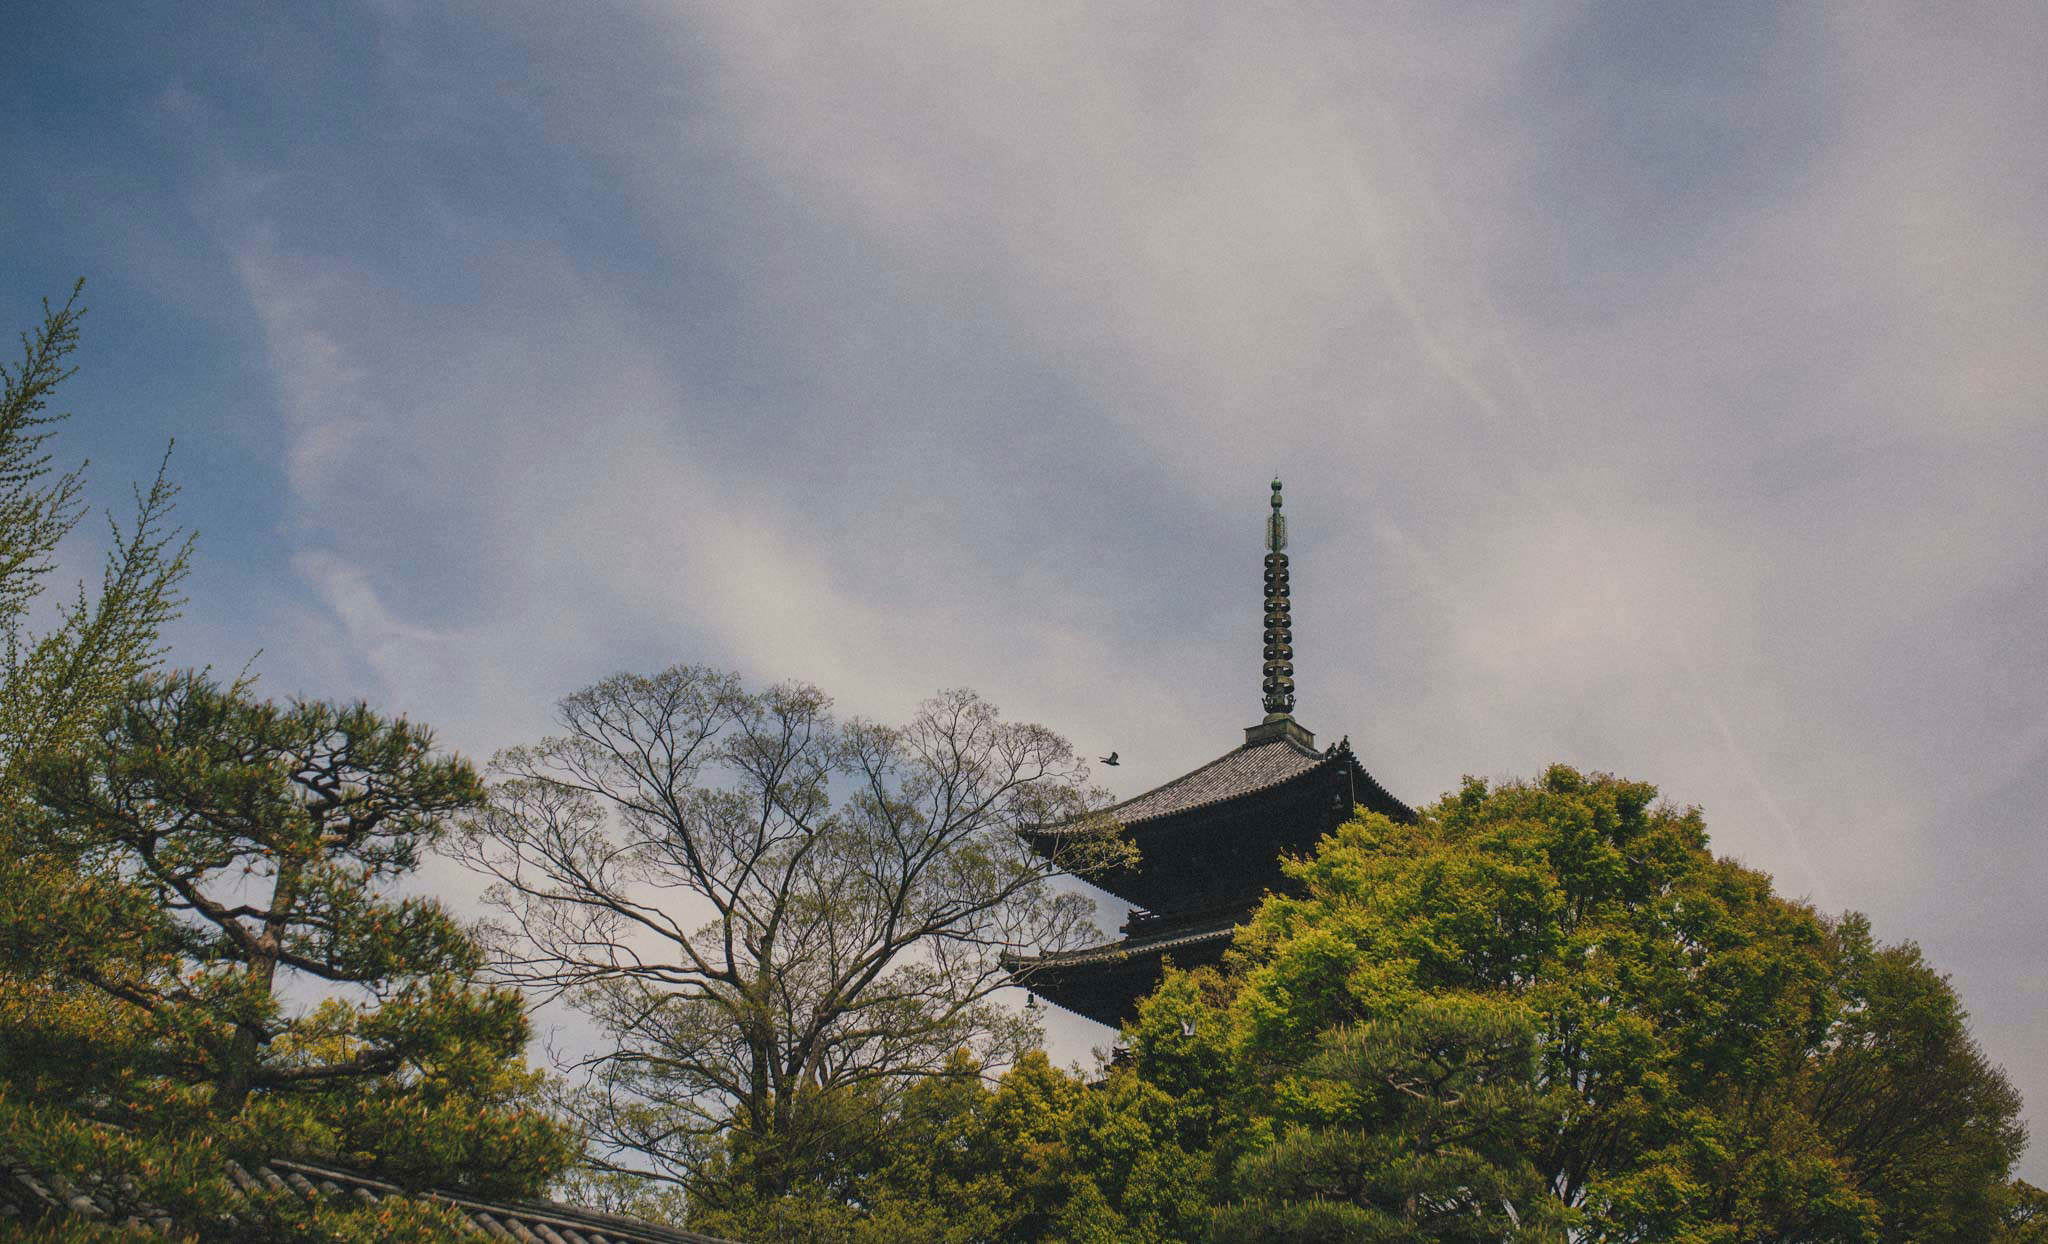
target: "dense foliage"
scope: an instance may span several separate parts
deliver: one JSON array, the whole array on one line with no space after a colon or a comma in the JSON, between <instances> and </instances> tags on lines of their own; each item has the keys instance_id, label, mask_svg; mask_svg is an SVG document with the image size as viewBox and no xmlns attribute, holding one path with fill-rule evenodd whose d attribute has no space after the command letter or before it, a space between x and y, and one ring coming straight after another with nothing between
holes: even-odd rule
<instances>
[{"instance_id":1,"label":"dense foliage","mask_svg":"<svg viewBox=\"0 0 2048 1244\"><path fill-rule=\"evenodd\" d=\"M1499 1188L1522 1222L1569 1220L1573 1238L1591 1240L1905 1240L1988 1238L2022 1139L2016 1094L1970 1040L1953 993L1910 946L1876 948L1861 917L1832 921L1772 893L1766 877L1710 854L1700 814L1659 804L1653 787L1554 767L1534 784L1468 783L1409 827L1371 816L1349 824L1289 871L1297 889L1268 901L1237 942L1243 980L1230 1010L1244 1056L1298 1124L1318 1127L1332 1035L1415 1021L1454 1000L1480 1035L1528 1026L1532 1058L1493 1077L1535 1124L1514 1146L1537 1179ZM1300 1192L1247 1179L1241 1193L1281 1207L1300 1203ZM1421 1224L1420 1212L1370 1192L1344 1199ZM1382 1122L1351 1126L1362 1137L1389 1134Z\"/></svg>"},{"instance_id":2,"label":"dense foliage","mask_svg":"<svg viewBox=\"0 0 2048 1244\"><path fill-rule=\"evenodd\" d=\"M844 1120L839 1142L785 1192L766 1196L744 1178L697 1200L689 1217L690 1226L736 1239L875 1244L914 1239L954 1244L1056 1240L1102 1244L1165 1244L1197 1238L1207 1220L1223 1139L1215 1130L1227 1117L1205 1098L1177 1096L1121 1067L1096 1084L1052 1067L1042 1053L1033 1053L990 1085L965 1058L883 1100L873 1090L849 1095L839 1104Z\"/></svg>"},{"instance_id":3,"label":"dense foliage","mask_svg":"<svg viewBox=\"0 0 2048 1244\"><path fill-rule=\"evenodd\" d=\"M99 1170L153 1136L179 1147L201 1137L219 1154L335 1161L404 1183L510 1196L535 1194L575 1156L571 1133L540 1108L541 1079L522 1065L529 1027L518 995L468 984L482 961L477 943L432 900L386 898L381 890L418 867L420 852L444 831L446 815L476 803L481 783L463 762L434 755L426 731L355 706L273 705L191 675L141 680L89 744L33 762L28 784L33 801L14 828L16 843L52 866L41 912L14 910L16 935L0 981L0 1080L11 1100L67 1110L74 1145L97 1132L124 1137L96 1161ZM19 1160L49 1170L48 1126L21 1118L44 1135L7 1141ZM329 997L296 1005L282 987L289 976L312 981ZM192 1195L147 1179L147 1204ZM324 1213L340 1222L361 1214L334 1206Z\"/></svg>"}]
</instances>

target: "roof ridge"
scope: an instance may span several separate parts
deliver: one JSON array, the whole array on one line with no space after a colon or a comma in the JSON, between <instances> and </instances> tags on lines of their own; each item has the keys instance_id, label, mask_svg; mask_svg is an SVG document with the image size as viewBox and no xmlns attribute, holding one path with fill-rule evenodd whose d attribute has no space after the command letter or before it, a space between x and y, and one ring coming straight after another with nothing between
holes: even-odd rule
<instances>
[{"instance_id":1,"label":"roof ridge","mask_svg":"<svg viewBox=\"0 0 2048 1244\"><path fill-rule=\"evenodd\" d=\"M1107 813L1114 816L1117 810L1191 781L1239 754L1280 743L1288 744L1286 750L1311 763L1293 772L1281 774L1264 781L1136 819L1143 821L1157 820L1215 806L1261 793L1300 779L1339 758L1308 748L1300 748L1288 740L1271 740L1241 746L1188 773L1107 809Z\"/></svg>"},{"instance_id":2,"label":"roof ridge","mask_svg":"<svg viewBox=\"0 0 2048 1244\"><path fill-rule=\"evenodd\" d=\"M1038 844L1057 841L1081 824L1107 819L1129 831L1148 832L1150 828L1174 818L1256 797L1319 774L1346 767L1361 775L1353 793L1370 807L1389 811L1397 820L1412 821L1415 814L1367 771L1345 739L1322 750L1286 734L1246 742L1190 770L1086 816L1020 831L1026 839Z\"/></svg>"},{"instance_id":3,"label":"roof ridge","mask_svg":"<svg viewBox=\"0 0 2048 1244\"><path fill-rule=\"evenodd\" d=\"M1110 805L1105 811L1109 813L1176 785L1226 760L1234 754L1260 746L1267 746L1268 742L1240 744L1213 759L1146 790ZM1284 741L1275 739L1267 742Z\"/></svg>"}]
</instances>

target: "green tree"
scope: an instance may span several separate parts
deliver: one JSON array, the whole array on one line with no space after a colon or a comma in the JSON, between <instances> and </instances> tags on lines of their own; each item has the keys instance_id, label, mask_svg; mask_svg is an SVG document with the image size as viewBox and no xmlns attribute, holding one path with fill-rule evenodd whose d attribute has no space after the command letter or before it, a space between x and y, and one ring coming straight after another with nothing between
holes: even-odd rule
<instances>
[{"instance_id":1,"label":"green tree","mask_svg":"<svg viewBox=\"0 0 2048 1244\"><path fill-rule=\"evenodd\" d=\"M1032 1052L989 1087L972 1059L960 1054L939 1074L920 1079L881 1099L872 1085L848 1093L841 1107L848 1123L833 1154L802 1171L781 1191L767 1191L744 1179L731 1180L718 1203L693 1205L691 1227L737 1239L771 1239L799 1244L886 1244L913 1239L945 1244L1177 1244L1200 1237L1213 1199L1216 1160L1206 1141L1207 1104L1176 1099L1121 1065L1094 1084L1051 1065L1042 1052Z\"/></svg>"},{"instance_id":2,"label":"green tree","mask_svg":"<svg viewBox=\"0 0 2048 1244\"><path fill-rule=\"evenodd\" d=\"M376 1172L403 1184L531 1196L574 1159L573 1134L541 1109L543 1082L521 1062L528 1028L519 996L468 985L482 951L435 903L381 893L415 867L452 812L477 800L481 783L461 761L435 755L427 731L354 707L267 704L196 675L144 679L76 750L37 758L26 776L36 818L24 838L42 859L63 864L73 883L51 897L86 925L50 924L42 946L12 948L0 977L0 1147L27 1169L92 1187L131 1211L213 1239L334 1241L462 1238L452 1216L425 1204L364 1207L238 1189L223 1159L312 1158ZM344 994L292 1007L281 988L289 976ZM115 1228L82 1222L51 1225L60 1238L98 1239Z\"/></svg>"},{"instance_id":3,"label":"green tree","mask_svg":"<svg viewBox=\"0 0 2048 1244\"><path fill-rule=\"evenodd\" d=\"M2000 1215L1999 1229L1989 1237L1997 1244L2043 1244L2048 1241L2048 1193L2022 1180L2016 1179L2007 1184L1998 1200Z\"/></svg>"},{"instance_id":4,"label":"green tree","mask_svg":"<svg viewBox=\"0 0 2048 1244\"><path fill-rule=\"evenodd\" d=\"M55 624L39 632L32 628L33 608L56 568L57 546L84 518L84 466L56 474L48 441L66 415L48 413L49 401L73 371L66 362L76 348L84 308L77 304L82 281L60 309L47 305L36 333L23 335L21 360L13 367L0 366L0 644L0 794L10 805L19 797L18 770L25 759L76 741L120 697L131 679L156 667L164 652L160 631L184 603L178 589L188 567L192 538L169 526L176 490L161 468L150 488L138 491L136 514L126 526L110 517L112 540L96 596L81 583L70 604L58 608Z\"/></svg>"},{"instance_id":5,"label":"green tree","mask_svg":"<svg viewBox=\"0 0 2048 1244\"><path fill-rule=\"evenodd\" d=\"M66 377L82 314L75 294L27 337L0 399L0 851L0 1157L47 1180L89 1189L118 1205L114 1222L65 1213L9 1229L38 1240L179 1239L354 1242L464 1238L453 1215L425 1203L335 1204L237 1187L223 1159L302 1155L376 1168L402 1180L528 1193L569 1160L571 1134L535 1109L540 1081L518 1061L527 1031L517 998L463 986L478 951L442 914L376 896L413 865L447 809L390 807L384 762L439 772L441 793L478 790L474 773L428 756L425 735L358 710L265 707L197 678L153 679L192 545L168 524L175 490L161 471L127 524L116 522L100 586L57 606L39 630L37 600L57 566L57 545L82 519L83 471L54 471L48 401ZM353 994L288 1016L275 993L280 969ZM288 739L315 736L324 719L331 747L294 771Z\"/></svg>"},{"instance_id":6,"label":"green tree","mask_svg":"<svg viewBox=\"0 0 2048 1244\"><path fill-rule=\"evenodd\" d=\"M109 1062L204 1088L211 1116L233 1118L259 1096L261 1113L285 1109L333 1147L404 1178L462 1184L482 1179L530 1192L564 1165L569 1151L560 1127L530 1108L492 1109L501 1099L518 1103L538 1088L519 1068L528 1029L518 996L469 986L483 959L477 943L435 900L384 895L446 831L449 817L482 801L482 783L465 761L437 754L424 726L382 718L363 705L273 704L188 674L141 681L85 747L39 760L31 773L39 848L126 898L139 954L87 956L66 966L51 992L80 981L123 1012L124 1048ZM294 1011L280 997L284 973L365 996ZM488 1166L467 1160L496 1152Z\"/></svg>"},{"instance_id":7,"label":"green tree","mask_svg":"<svg viewBox=\"0 0 2048 1244\"><path fill-rule=\"evenodd\" d=\"M1042 1241L1178 1244L1201 1237L1223 1173L1253 1141L1246 1134L1248 1080L1239 1074L1219 1008L1222 983L1211 970L1170 974L1125 1032L1129 1053L1092 1080L1052 1066L1042 1051L1028 1054L990 1086L973 1058L958 1052L940 1074L919 1078L885 1094L869 1089L849 1099L847 1141L787 1193L747 1195L695 1213L692 1226L731 1237L887 1244L908 1238L958 1244L1035 1244Z\"/></svg>"},{"instance_id":8,"label":"green tree","mask_svg":"<svg viewBox=\"0 0 2048 1244\"><path fill-rule=\"evenodd\" d=\"M1948 981L1927 965L1916 945L1876 945L1866 918L1852 913L1837 925L1836 988L1842 1007L1809 1073L1805 1107L1829 1144L1848 1161L1856 1183L1880 1208L1884 1239L1936 1243L1991 1238L2009 1199L2003 1181L2025 1145L2018 1094L1968 1034L1965 1013Z\"/></svg>"},{"instance_id":9,"label":"green tree","mask_svg":"<svg viewBox=\"0 0 2048 1244\"><path fill-rule=\"evenodd\" d=\"M1270 899L1236 941L1243 984L1232 1010L1245 1056L1269 1083L1285 1086L1339 1026L1397 1021L1428 1000L1458 996L1534 1022L1534 1086L1556 1111L1527 1154L1548 1194L1579 1220L1578 1238L1601 1240L1791 1238L1846 1241L1878 1238L1878 1208L1802 1106L1807 1076L1840 1018L1832 930L1807 907L1775 897L1765 876L1710 855L1700 814L1658 804L1653 787L1556 767L1532 784L1468 782L1408 827L1374 816L1344 826L1309 859L1288 866L1296 892Z\"/></svg>"},{"instance_id":10,"label":"green tree","mask_svg":"<svg viewBox=\"0 0 2048 1244\"><path fill-rule=\"evenodd\" d=\"M802 1170L785 1170L787 1187L771 1192L743 1174L719 1169L711 1180L725 1195L692 1201L689 1222L693 1228L737 1239L777 1239L803 1244L876 1244L905 1238L957 1244L1013 1238L1007 1233L1016 1216L1015 1169L993 1149L995 1133L989 1123L996 1094L981 1078L981 1067L963 1052L955 1055L939 1073L905 1085L866 1084L828 1095L819 1106L837 1115L833 1145L810 1156ZM711 1159L714 1169L749 1160L745 1137L736 1136Z\"/></svg>"},{"instance_id":11,"label":"green tree","mask_svg":"<svg viewBox=\"0 0 2048 1244\"><path fill-rule=\"evenodd\" d=\"M39 620L36 607L58 567L57 548L86 515L84 464L59 473L49 442L67 416L48 409L56 391L70 376L84 310L78 300L82 282L60 308L44 303L41 322L32 334L23 334L19 363L0 367L0 1016L19 1020L30 1007L29 981L44 978L51 967L115 952L145 956L162 951L134 932L149 922L146 902L117 885L85 884L65 862L33 849L27 773L35 761L84 742L97 721L123 697L132 681L156 668L165 651L161 631L183 603L178 589L189 565L191 539L170 526L176 489L161 468L126 526L109 517L113 537L96 595L80 582L75 595ZM48 1012L86 1030L102 1025L80 1011L91 1000L34 997Z\"/></svg>"}]
</instances>

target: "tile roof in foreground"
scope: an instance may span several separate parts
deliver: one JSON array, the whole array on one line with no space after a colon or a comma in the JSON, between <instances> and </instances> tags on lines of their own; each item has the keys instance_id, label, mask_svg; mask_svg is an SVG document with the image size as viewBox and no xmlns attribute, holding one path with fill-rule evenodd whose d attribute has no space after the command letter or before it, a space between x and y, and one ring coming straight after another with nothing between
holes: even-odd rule
<instances>
[{"instance_id":1,"label":"tile roof in foreground","mask_svg":"<svg viewBox=\"0 0 2048 1244\"><path fill-rule=\"evenodd\" d=\"M412 1193L391 1184L339 1169L273 1158L250 1169L230 1161L227 1173L246 1191L291 1190L311 1199L347 1199L370 1205L388 1198L416 1199L448 1205L459 1211L480 1241L514 1241L518 1244L732 1244L714 1237L546 1201L487 1202L452 1193ZM43 1176L0 1160L0 1222L66 1209L88 1217L107 1219L115 1212L104 1197L57 1177ZM127 1221L162 1228L171 1227L169 1221L138 1218Z\"/></svg>"}]
</instances>

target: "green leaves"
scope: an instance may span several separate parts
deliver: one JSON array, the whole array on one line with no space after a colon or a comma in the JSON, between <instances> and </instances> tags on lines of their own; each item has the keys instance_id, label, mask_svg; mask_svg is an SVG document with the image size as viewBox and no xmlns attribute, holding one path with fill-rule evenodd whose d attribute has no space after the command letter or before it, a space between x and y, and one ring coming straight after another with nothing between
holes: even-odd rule
<instances>
[{"instance_id":1,"label":"green leaves","mask_svg":"<svg viewBox=\"0 0 2048 1244\"><path fill-rule=\"evenodd\" d=\"M1269 899L1235 942L1240 986L1227 1014L1238 1052L1259 1074L1282 1134L1273 1148L1239 1165L1240 1188L1257 1206L1221 1221L1274 1238L1323 1238L1317 1232L1420 1232L1411 1238L1510 1238L1483 1197L1427 1226L1424 1213L1445 1188L1543 1188L1535 1200L1506 1193L1523 1223L1576 1219L1576 1237L1589 1240L1798 1238L1804 1240L1984 1238L2018 1149L2017 1098L1969 1040L1953 995L1908 946L1875 950L1860 916L1834 924L1772 893L1768 877L1710 855L1700 814L1657 804L1654 787L1554 766L1536 784L1468 782L1408 827L1370 816L1345 826L1287 871L1297 889ZM1473 1138L1438 1161L1431 1138ZM1518 1047L1521 1073L1488 1057ZM1512 1032L1526 1033L1526 1047L1498 1044Z\"/></svg>"},{"instance_id":2,"label":"green leaves","mask_svg":"<svg viewBox=\"0 0 2048 1244\"><path fill-rule=\"evenodd\" d=\"M1280 1100L1289 1127L1275 1143L1237 1163L1237 1202L1219 1214L1211 1230L1216 1239L1309 1240L1327 1238L1467 1240L1551 1239L1572 1216L1553 1201L1531 1157L1563 1113L1560 1096L1539 1086L1536 1070L1536 1016L1524 1005L1448 993L1418 1001L1396 1017L1327 1030Z\"/></svg>"},{"instance_id":3,"label":"green leaves","mask_svg":"<svg viewBox=\"0 0 2048 1244\"><path fill-rule=\"evenodd\" d=\"M536 1193L574 1157L576 1137L545 1112L547 1085L522 1064L528 1029L518 997L469 985L482 957L474 939L434 902L386 894L444 834L449 815L481 801L481 781L466 762L435 752L430 731L359 705L272 704L199 675L156 676L162 626L177 610L191 542L169 526L176 490L160 470L127 522L114 521L110 552L96 594L82 587L45 633L29 632L30 609L55 566L54 549L82 517L82 474L52 469L50 397L64 378L82 314L73 297L24 340L20 365L0 368L0 1027L0 1150L8 1160L149 1209L208 1239L352 1242L461 1238L449 1211L386 1201L373 1208L237 1190L225 1160L297 1154L338 1159L414 1181L521 1195ZM133 1239L127 1229L73 1215L38 1229L49 1239ZM281 1001L279 975L351 992L302 1011Z\"/></svg>"},{"instance_id":4,"label":"green leaves","mask_svg":"<svg viewBox=\"0 0 2048 1244\"><path fill-rule=\"evenodd\" d=\"M446 832L448 817L481 801L481 781L466 762L434 752L430 731L359 706L265 702L196 674L141 679L85 742L26 767L35 816L22 822L45 900L70 917L60 955L23 950L4 964L0 1010L11 1040L56 1056L42 1069L0 1058L0 1070L99 1117L147 1131L170 1122L161 1103L182 1102L179 1124L259 1138L266 1153L332 1158L409 1182L535 1194L577 1151L575 1136L544 1109L545 1084L522 1063L528 1028L518 995L471 985L484 957L474 938L435 901L386 894ZM319 988L349 987L353 1002L332 996L307 1011L285 1005L278 986L293 975Z\"/></svg>"},{"instance_id":5,"label":"green leaves","mask_svg":"<svg viewBox=\"0 0 2048 1244\"><path fill-rule=\"evenodd\" d=\"M110 516L111 543L97 596L81 583L54 627L36 635L28 630L30 607L46 588L58 544L83 518L83 467L55 475L46 443L64 416L45 413L54 391L72 374L64 362L76 347L83 310L76 302L82 282L60 308L45 307L37 332L23 335L21 361L12 368L0 366L0 799L11 805L19 766L29 758L70 745L121 695L130 680L153 669L164 654L159 631L183 606L178 587L187 570L192 540L169 525L177 490L161 468L149 488L136 490L136 516L125 526Z\"/></svg>"},{"instance_id":6,"label":"green leaves","mask_svg":"<svg viewBox=\"0 0 2048 1244\"><path fill-rule=\"evenodd\" d=\"M1842 1006L1816 1059L1804 1070L1802 1104L1829 1145L1850 1160L1857 1185L1877 1202L1887 1238L1939 1241L1981 1239L1991 1236L2010 1194L2001 1184L2025 1144L2018 1094L1968 1034L1965 1014L1948 982L1929 967L1912 943L1881 948L1872 941L1867 920L1853 912L1833 928L1837 944L1836 985Z\"/></svg>"}]
</instances>

